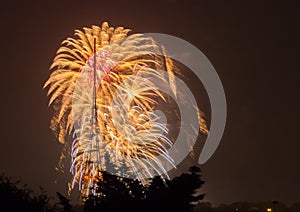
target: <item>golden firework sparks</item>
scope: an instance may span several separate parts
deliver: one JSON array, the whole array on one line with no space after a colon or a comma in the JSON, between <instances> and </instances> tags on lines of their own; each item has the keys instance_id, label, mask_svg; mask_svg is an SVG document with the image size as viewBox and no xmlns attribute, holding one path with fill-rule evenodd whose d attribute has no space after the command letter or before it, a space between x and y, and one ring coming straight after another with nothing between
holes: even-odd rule
<instances>
[{"instance_id":1,"label":"golden firework sparks","mask_svg":"<svg viewBox=\"0 0 300 212\"><path fill-rule=\"evenodd\" d=\"M87 196L90 187L94 184L96 180L102 179L101 171L110 169L107 164L112 164L115 170L129 176L134 175L141 180L153 177L155 173L159 174L166 173L157 156L162 155L170 164L174 166L172 159L169 155L167 149L172 146L172 142L164 135L169 130L162 124L158 122L159 118L153 112L157 103L156 98L164 99L164 95L152 81L144 75L153 76L167 83L176 97L176 85L174 79L173 64L171 59L166 56L164 49L156 44L152 39L141 34L135 34L124 39L131 30L122 27L112 28L105 21L101 27L95 26L74 31L76 38L68 38L63 41L50 67L53 71L43 88L48 87L49 105L53 105L56 112L51 122L51 129L57 133L58 140L62 143L66 142L66 136L73 132L75 136L72 144L71 153L72 162L71 169L74 176L71 187L73 188L75 183L79 183L81 192ZM204 121L201 117L201 131L208 132ZM160 51L160 56L152 52ZM126 171L120 170L126 166ZM97 88L94 93L95 84Z\"/></svg>"}]
</instances>

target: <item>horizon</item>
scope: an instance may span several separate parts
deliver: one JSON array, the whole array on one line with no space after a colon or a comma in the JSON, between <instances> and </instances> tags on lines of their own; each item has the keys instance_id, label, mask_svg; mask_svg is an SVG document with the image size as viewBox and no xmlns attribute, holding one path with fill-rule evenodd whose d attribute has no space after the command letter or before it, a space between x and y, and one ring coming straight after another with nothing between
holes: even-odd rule
<instances>
[{"instance_id":1,"label":"horizon","mask_svg":"<svg viewBox=\"0 0 300 212\"><path fill-rule=\"evenodd\" d=\"M192 1L185 2L166 0L159 3L155 1L132 1L131 5L121 2L101 2L95 1L89 4L73 1L69 3L56 1L35 3L31 2L4 2L1 8L3 36L2 55L2 105L2 146L0 150L0 171L16 180L20 179L36 190L40 185L53 194L58 191L67 194L67 184L70 180L69 161L66 162L63 169L64 173L56 171L63 146L57 140L49 128L52 113L52 109L48 107L48 97L42 87L51 72L49 68L62 40L73 35L74 30L108 21L113 26L121 26L132 29L132 33L158 32L176 36L189 42L202 51L215 68L223 84L227 101L227 122L221 142L213 156L204 164L200 166L202 178L205 182L201 189L209 201L215 204L244 200L253 201L277 200L288 205L299 202L300 172L299 166L300 156L298 152L300 145L297 132L298 122L296 115L299 107L298 93L299 89L297 63L298 49L296 45L299 31L298 23L297 2L263 1L228 2ZM202 138L201 143L197 144L195 157L190 157L180 164L177 170L178 175L198 162L198 155L206 139ZM204 100L201 108L210 118L210 105L204 90L191 83L191 87L199 93L197 97Z\"/></svg>"}]
</instances>

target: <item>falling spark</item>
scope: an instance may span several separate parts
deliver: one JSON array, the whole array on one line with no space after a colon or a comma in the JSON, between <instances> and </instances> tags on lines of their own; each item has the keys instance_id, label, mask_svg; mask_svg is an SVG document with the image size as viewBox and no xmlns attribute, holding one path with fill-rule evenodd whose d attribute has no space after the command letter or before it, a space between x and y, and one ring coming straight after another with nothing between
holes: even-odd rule
<instances>
[{"instance_id":1,"label":"falling spark","mask_svg":"<svg viewBox=\"0 0 300 212\"><path fill-rule=\"evenodd\" d=\"M111 170L126 177L134 176L142 182L158 174L167 176L166 171L157 156L160 155L164 158L174 167L174 162L168 153L168 149L173 145L172 141L164 135L168 134L168 128L159 122L159 118L154 112L155 107L158 103L157 98L165 99L164 95L152 81L147 76L152 76L166 82L176 97L176 87L174 76L172 60L167 56L165 50L157 44L152 39L141 34L136 34L126 37L131 30L122 27L112 28L105 21L101 27L95 26L74 31L76 38L68 38L62 42L61 46L58 50L50 68L53 71L43 88L48 87L49 105L53 105L55 113L51 121L51 129L56 132L59 142L65 143L68 135L73 134L73 141L71 147L71 171L74 176L69 188L73 188L77 182L83 195L89 194L97 181L103 179L101 172ZM200 111L198 112L202 132L207 133L207 127ZM160 55L154 54L152 50L161 51ZM95 94L92 93L95 85L97 89Z\"/></svg>"}]
</instances>

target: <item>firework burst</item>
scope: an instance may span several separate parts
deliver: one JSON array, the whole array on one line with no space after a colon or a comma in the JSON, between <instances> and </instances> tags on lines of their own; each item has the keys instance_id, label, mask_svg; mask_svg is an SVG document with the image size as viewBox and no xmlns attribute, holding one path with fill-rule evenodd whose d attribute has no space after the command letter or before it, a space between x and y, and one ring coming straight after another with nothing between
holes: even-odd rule
<instances>
[{"instance_id":1,"label":"firework burst","mask_svg":"<svg viewBox=\"0 0 300 212\"><path fill-rule=\"evenodd\" d=\"M165 100L164 95L153 82L152 77L160 80L168 85L176 97L176 85L174 80L173 65L172 60L166 56L163 48L155 43L152 39L141 34L135 34L127 37L129 30L122 27L112 28L105 21L101 27L95 26L74 31L76 38L68 38L63 41L50 67L53 71L43 88L48 87L49 103L56 110L51 123L51 129L57 133L58 140L62 143L66 143L66 137L71 134L74 138L71 147L71 157L72 161L71 170L73 177L71 187L78 183L82 194L87 195L96 182L102 178L101 171L111 171L124 177L134 177L144 182L145 179L158 175L166 174L166 171L157 156L162 156L174 167L173 161L167 150L172 146L172 142L166 135L168 131L167 127L159 121L159 116L154 112L158 98ZM202 118L201 129L206 131L206 126Z\"/></svg>"}]
</instances>

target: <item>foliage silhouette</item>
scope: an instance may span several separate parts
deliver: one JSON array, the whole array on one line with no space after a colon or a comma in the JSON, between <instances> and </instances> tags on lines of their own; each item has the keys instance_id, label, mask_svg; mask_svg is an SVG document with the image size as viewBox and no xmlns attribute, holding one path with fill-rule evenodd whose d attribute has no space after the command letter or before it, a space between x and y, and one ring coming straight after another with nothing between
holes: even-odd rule
<instances>
[{"instance_id":1,"label":"foliage silhouette","mask_svg":"<svg viewBox=\"0 0 300 212\"><path fill-rule=\"evenodd\" d=\"M26 212L28 211L32 212L39 211L52 211L49 205L50 198L42 187L40 187L40 193L36 194L25 184L25 185L20 186L20 181L12 182L11 178L7 177L3 174L0 177L0 204L2 209L4 208L8 211L22 211Z\"/></svg>"},{"instance_id":2,"label":"foliage silhouette","mask_svg":"<svg viewBox=\"0 0 300 212\"><path fill-rule=\"evenodd\" d=\"M158 211L178 211L185 212L192 211L197 202L203 199L204 195L200 194L197 195L197 191L201 186L205 182L201 180L200 169L195 166L190 168L190 174L184 174L171 180L164 179L158 176L152 179L148 186L143 186L140 182L136 180L118 177L103 171L103 180L98 182L97 195L91 195L86 199L84 208L86 212L101 211Z\"/></svg>"},{"instance_id":3,"label":"foliage silhouette","mask_svg":"<svg viewBox=\"0 0 300 212\"><path fill-rule=\"evenodd\" d=\"M70 205L70 200L61 194L62 193L56 192L57 196L59 200L58 204L62 207L64 212L70 212L74 211L72 209L71 203Z\"/></svg>"},{"instance_id":4,"label":"foliage silhouette","mask_svg":"<svg viewBox=\"0 0 300 212\"><path fill-rule=\"evenodd\" d=\"M196 167L192 167L189 174L184 174L171 180L166 180L159 177L153 178L148 186L141 185L139 181L114 176L104 172L104 180L99 183L98 193L103 195L96 196L90 195L85 202L84 208L81 206L75 206L76 211L108 211L112 212L117 211L141 211L145 212L150 211L154 211L158 212L163 211L178 211L182 212L195 210L193 212L222 212L235 211L252 212L265 211L269 208L276 212L300 212L300 203L295 203L288 207L284 203L276 201L260 202L237 202L229 204L222 204L214 207L211 203L202 201L195 206L198 201L202 200L203 195L196 195L198 189L203 183L199 175L200 169ZM13 182L12 179L2 174L0 177L0 211L33 211L31 212L39 211L47 212L54 211L72 211L69 199L61 194L57 192L58 201L54 205L49 203L51 199L42 187L39 193L34 193L26 184L22 186L20 181Z\"/></svg>"}]
</instances>

